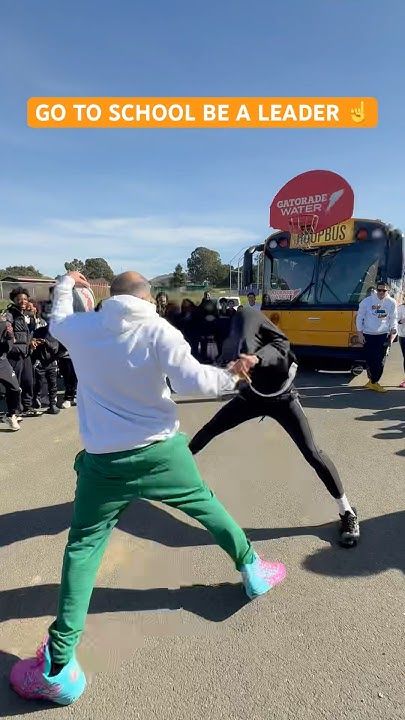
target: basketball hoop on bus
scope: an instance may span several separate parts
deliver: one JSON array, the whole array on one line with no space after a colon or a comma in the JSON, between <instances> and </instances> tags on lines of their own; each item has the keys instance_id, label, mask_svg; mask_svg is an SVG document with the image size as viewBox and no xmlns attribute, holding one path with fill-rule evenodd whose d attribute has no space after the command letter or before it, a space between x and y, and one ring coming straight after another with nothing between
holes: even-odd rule
<instances>
[{"instance_id":1,"label":"basketball hoop on bus","mask_svg":"<svg viewBox=\"0 0 405 720\"><path fill-rule=\"evenodd\" d=\"M291 235L295 235L300 243L304 244L310 242L312 236L316 233L319 220L319 216L315 214L308 215L301 215L289 219L290 231Z\"/></svg>"}]
</instances>

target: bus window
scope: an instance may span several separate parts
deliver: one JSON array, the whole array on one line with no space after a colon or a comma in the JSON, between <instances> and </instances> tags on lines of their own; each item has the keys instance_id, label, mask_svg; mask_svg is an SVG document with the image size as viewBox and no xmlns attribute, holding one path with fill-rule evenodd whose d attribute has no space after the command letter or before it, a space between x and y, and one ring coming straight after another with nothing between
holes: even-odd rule
<instances>
[{"instance_id":1,"label":"bus window","mask_svg":"<svg viewBox=\"0 0 405 720\"><path fill-rule=\"evenodd\" d=\"M376 241L360 242L335 248L329 248L320 252L319 265L316 293L316 302L325 305L357 304L365 297L370 287L375 285L380 270L384 263L384 255L385 243L383 239Z\"/></svg>"},{"instance_id":2,"label":"bus window","mask_svg":"<svg viewBox=\"0 0 405 720\"><path fill-rule=\"evenodd\" d=\"M316 262L316 252L280 248L266 253L264 260L263 285L263 307L269 307L273 304L284 304L289 305L295 301L301 304L312 304L314 300L314 278Z\"/></svg>"}]
</instances>

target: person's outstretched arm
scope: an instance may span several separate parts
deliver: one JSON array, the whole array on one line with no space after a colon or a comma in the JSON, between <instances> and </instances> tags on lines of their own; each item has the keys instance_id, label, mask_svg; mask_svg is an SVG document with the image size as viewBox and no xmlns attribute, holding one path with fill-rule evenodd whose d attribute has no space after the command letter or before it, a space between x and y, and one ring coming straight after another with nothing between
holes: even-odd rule
<instances>
[{"instance_id":1,"label":"person's outstretched arm","mask_svg":"<svg viewBox=\"0 0 405 720\"><path fill-rule=\"evenodd\" d=\"M181 333L167 323L159 328L156 340L156 352L163 372L167 375L174 390L180 394L196 394L209 396L214 395L219 396L224 392L235 389L239 377L226 370L201 364L192 356L190 346L184 339Z\"/></svg>"},{"instance_id":2,"label":"person's outstretched arm","mask_svg":"<svg viewBox=\"0 0 405 720\"><path fill-rule=\"evenodd\" d=\"M77 319L73 309L73 289L76 284L88 287L89 285L85 277L80 272L71 272L62 277L56 284L53 295L53 302L49 327L50 334L67 346L71 334L72 328Z\"/></svg>"}]
</instances>

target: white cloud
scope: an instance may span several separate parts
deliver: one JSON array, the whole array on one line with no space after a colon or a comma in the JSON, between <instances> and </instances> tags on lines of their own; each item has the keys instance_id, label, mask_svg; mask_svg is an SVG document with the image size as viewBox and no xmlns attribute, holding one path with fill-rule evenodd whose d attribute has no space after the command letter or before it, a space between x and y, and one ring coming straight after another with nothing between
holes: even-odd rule
<instances>
[{"instance_id":1,"label":"white cloud","mask_svg":"<svg viewBox=\"0 0 405 720\"><path fill-rule=\"evenodd\" d=\"M184 264L193 249L201 245L219 251L224 262L228 261L235 253L258 239L249 229L221 224L194 224L189 217L185 224L163 217L113 217L109 218L86 218L78 220L49 219L36 226L0 226L1 267L18 264L33 264L43 272L54 275L62 271L64 262L73 258L104 257L116 272L131 268L139 271L149 277L171 271L178 261Z\"/></svg>"}]
</instances>

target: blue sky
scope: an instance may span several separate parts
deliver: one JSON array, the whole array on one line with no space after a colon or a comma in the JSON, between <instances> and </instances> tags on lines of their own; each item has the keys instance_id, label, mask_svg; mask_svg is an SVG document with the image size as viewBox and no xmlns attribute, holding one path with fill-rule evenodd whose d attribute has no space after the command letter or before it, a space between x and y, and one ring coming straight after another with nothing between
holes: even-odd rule
<instances>
[{"instance_id":1,"label":"blue sky","mask_svg":"<svg viewBox=\"0 0 405 720\"><path fill-rule=\"evenodd\" d=\"M225 262L246 245L262 240L268 229L268 207L275 192L288 178L311 168L327 168L344 175L355 189L355 214L368 217L379 217L404 228L405 51L404 47L405 5L404 0L310 0L286 0L272 4L269 0L207 0L199 4L184 0L114 0L2 0L0 7L0 268L10 264L34 264L45 273L61 273L65 259L104 256L116 271L133 267L149 277L172 270L177 261L184 263L195 246L202 245L218 250ZM36 130L25 127L26 98L39 95L72 96L182 96L373 95L380 100L380 123L378 129L362 130L134 130Z\"/></svg>"}]
</instances>

